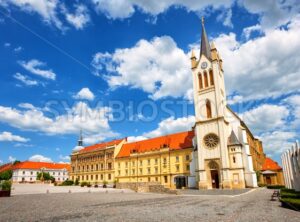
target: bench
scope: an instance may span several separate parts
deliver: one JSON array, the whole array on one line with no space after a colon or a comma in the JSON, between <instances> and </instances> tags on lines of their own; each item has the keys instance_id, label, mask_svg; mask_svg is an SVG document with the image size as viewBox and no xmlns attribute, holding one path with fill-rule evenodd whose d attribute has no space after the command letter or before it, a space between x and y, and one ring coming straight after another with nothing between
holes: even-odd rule
<instances>
[{"instance_id":1,"label":"bench","mask_svg":"<svg viewBox=\"0 0 300 222\"><path fill-rule=\"evenodd\" d=\"M276 199L274 198L278 198L280 194L278 190L275 190L272 195L271 197L271 201L275 201Z\"/></svg>"}]
</instances>

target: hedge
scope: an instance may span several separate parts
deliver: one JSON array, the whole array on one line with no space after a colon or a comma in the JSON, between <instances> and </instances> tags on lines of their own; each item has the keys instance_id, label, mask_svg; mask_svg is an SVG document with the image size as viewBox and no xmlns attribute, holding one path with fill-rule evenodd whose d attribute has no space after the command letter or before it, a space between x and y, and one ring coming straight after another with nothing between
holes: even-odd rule
<instances>
[{"instance_id":1,"label":"hedge","mask_svg":"<svg viewBox=\"0 0 300 222\"><path fill-rule=\"evenodd\" d=\"M281 185L268 185L267 188L270 189L280 189L285 188L285 186Z\"/></svg>"}]
</instances>

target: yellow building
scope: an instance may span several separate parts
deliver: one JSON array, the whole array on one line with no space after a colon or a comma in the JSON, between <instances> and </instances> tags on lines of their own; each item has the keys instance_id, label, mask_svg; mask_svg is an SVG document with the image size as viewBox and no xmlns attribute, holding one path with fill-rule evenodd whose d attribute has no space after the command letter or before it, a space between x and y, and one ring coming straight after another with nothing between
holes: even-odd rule
<instances>
[{"instance_id":1,"label":"yellow building","mask_svg":"<svg viewBox=\"0 0 300 222\"><path fill-rule=\"evenodd\" d=\"M261 171L262 176L263 184L268 185L284 185L283 173L282 169L278 164L278 163L273 160L272 159L267 157L262 167L262 173Z\"/></svg>"},{"instance_id":2,"label":"yellow building","mask_svg":"<svg viewBox=\"0 0 300 222\"><path fill-rule=\"evenodd\" d=\"M132 182L158 182L168 188L176 188L187 187L188 177L190 174L190 168L191 154L193 150L193 144L192 140L195 132L191 131L190 131L173 134L130 143L125 143L116 157L115 162L115 176L119 183Z\"/></svg>"},{"instance_id":3,"label":"yellow building","mask_svg":"<svg viewBox=\"0 0 300 222\"><path fill-rule=\"evenodd\" d=\"M70 179L74 181L78 178L79 182L89 182L92 184L101 184L105 181L111 184L115 181L114 174L115 156L119 151L121 147L126 140L124 139L119 140L115 140L108 142L97 144L91 146L83 147L79 150L74 151L71 156L71 166ZM82 146L82 141L80 139L79 146Z\"/></svg>"}]
</instances>

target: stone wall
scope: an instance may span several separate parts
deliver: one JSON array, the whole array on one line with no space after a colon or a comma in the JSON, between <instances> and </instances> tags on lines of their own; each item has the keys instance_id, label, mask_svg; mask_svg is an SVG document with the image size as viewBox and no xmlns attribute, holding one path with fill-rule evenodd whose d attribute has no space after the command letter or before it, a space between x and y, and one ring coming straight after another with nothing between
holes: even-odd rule
<instances>
[{"instance_id":1,"label":"stone wall","mask_svg":"<svg viewBox=\"0 0 300 222\"><path fill-rule=\"evenodd\" d=\"M166 188L158 182L128 182L124 183L117 183L116 186L117 189L130 189L135 191L136 192L147 192L160 193L177 194L177 191L175 190L171 190L167 188Z\"/></svg>"}]
</instances>

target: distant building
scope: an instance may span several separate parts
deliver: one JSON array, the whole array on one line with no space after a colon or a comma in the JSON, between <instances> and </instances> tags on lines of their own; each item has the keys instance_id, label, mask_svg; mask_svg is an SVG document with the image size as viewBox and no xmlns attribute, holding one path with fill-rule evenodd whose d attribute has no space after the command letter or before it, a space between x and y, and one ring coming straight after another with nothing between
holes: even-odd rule
<instances>
[{"instance_id":1,"label":"distant building","mask_svg":"<svg viewBox=\"0 0 300 222\"><path fill-rule=\"evenodd\" d=\"M20 182L27 182L32 183L37 182L37 174L40 172L48 173L51 175L50 176L54 177L56 182L62 182L68 179L69 177L70 164L51 163L45 162L39 162L25 161L15 164L12 168L13 172L13 176L12 178L13 182L17 183Z\"/></svg>"},{"instance_id":2,"label":"distant building","mask_svg":"<svg viewBox=\"0 0 300 222\"><path fill-rule=\"evenodd\" d=\"M283 170L285 183L287 188L294 189L297 191L300 191L300 149L298 141L296 141L295 145L290 149L284 152L281 156L283 166Z\"/></svg>"},{"instance_id":3,"label":"distant building","mask_svg":"<svg viewBox=\"0 0 300 222\"><path fill-rule=\"evenodd\" d=\"M264 165L263 163L261 174L263 178L263 184L270 185L284 185L284 182L282 169L278 164L278 163L267 157L265 160Z\"/></svg>"},{"instance_id":4,"label":"distant building","mask_svg":"<svg viewBox=\"0 0 300 222\"><path fill-rule=\"evenodd\" d=\"M114 172L115 162L115 157L118 153L121 147L126 140L124 139L115 140L108 142L101 143L85 147L83 147L82 142L82 137L81 135L79 141L78 139L78 144L73 151L71 155L71 170L70 177L74 182L77 178L81 182L89 182L95 184L102 184L105 180L109 183L113 183L115 176Z\"/></svg>"}]
</instances>

